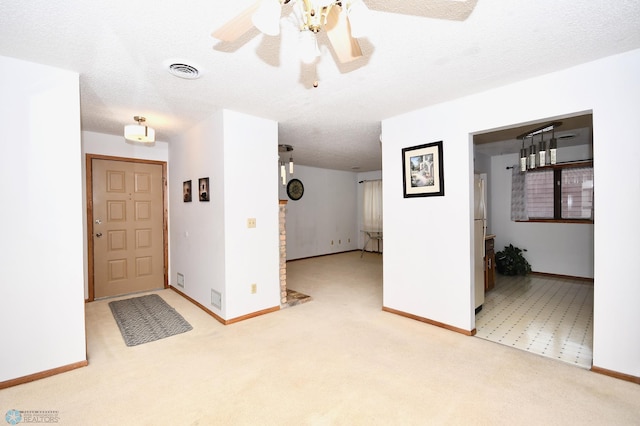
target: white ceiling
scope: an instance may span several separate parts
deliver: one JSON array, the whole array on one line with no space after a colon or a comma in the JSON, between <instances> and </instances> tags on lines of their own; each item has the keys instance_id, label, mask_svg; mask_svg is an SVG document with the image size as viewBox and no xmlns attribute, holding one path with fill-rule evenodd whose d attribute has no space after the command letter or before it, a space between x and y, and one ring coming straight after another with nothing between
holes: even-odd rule
<instances>
[{"instance_id":1,"label":"white ceiling","mask_svg":"<svg viewBox=\"0 0 640 426\"><path fill-rule=\"evenodd\" d=\"M164 0L114 0L99 2L80 0L3 0L0 4L0 54L75 71L80 73L82 124L84 130L120 135L125 124L133 124L133 115L143 115L156 131L157 140L168 141L222 107L279 121L279 143L294 145L294 158L298 164L335 169L367 171L381 169L380 121L394 115L640 47L640 0L592 0L586 1L532 0L364 0L374 10L375 30L367 39L359 39L365 57L346 65L336 66L325 39L321 38L322 57L312 66L301 66L296 54L297 34L284 24L280 37L264 36L254 29L234 43L220 43L209 34L252 4L256 0L191 0L183 2ZM198 80L186 80L170 75L165 68L170 62L184 62L196 66L203 74ZM441 19L455 17L460 5L474 8L467 20ZM416 16L393 13L400 8ZM320 87L311 87L317 78ZM447 9L455 12L446 17Z\"/></svg>"}]
</instances>

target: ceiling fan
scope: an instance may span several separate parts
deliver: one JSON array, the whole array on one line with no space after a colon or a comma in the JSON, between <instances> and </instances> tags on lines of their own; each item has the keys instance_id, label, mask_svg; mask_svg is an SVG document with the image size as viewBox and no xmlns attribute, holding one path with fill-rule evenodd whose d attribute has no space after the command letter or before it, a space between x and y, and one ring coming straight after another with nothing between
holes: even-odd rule
<instances>
[{"instance_id":1,"label":"ceiling fan","mask_svg":"<svg viewBox=\"0 0 640 426\"><path fill-rule=\"evenodd\" d=\"M320 53L317 45L316 34L324 30L339 62L344 63L350 62L363 56L357 38L366 36L369 22L369 8L379 11L429 17L439 19L464 20L471 14L478 0L423 0L417 1L403 0L347 0L258 0L258 1L212 33L212 37L225 42L233 42L255 26L264 34L274 36L280 33L280 22L285 6L292 7L292 18L300 30L301 60L306 63L312 62Z\"/></svg>"}]
</instances>

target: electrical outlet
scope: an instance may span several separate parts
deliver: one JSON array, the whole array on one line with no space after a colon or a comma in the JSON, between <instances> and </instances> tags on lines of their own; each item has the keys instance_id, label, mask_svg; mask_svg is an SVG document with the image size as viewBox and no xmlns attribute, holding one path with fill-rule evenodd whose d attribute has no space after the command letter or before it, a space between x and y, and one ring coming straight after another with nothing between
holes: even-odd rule
<instances>
[{"instance_id":1,"label":"electrical outlet","mask_svg":"<svg viewBox=\"0 0 640 426\"><path fill-rule=\"evenodd\" d=\"M256 283L252 283L251 286L251 294L253 294L257 293L257 285Z\"/></svg>"},{"instance_id":2,"label":"electrical outlet","mask_svg":"<svg viewBox=\"0 0 640 426\"><path fill-rule=\"evenodd\" d=\"M333 239L332 241L331 239L331 245L335 244L334 243Z\"/></svg>"},{"instance_id":3,"label":"electrical outlet","mask_svg":"<svg viewBox=\"0 0 640 426\"><path fill-rule=\"evenodd\" d=\"M247 221L247 227L250 228L256 228L256 218L248 218Z\"/></svg>"},{"instance_id":4,"label":"electrical outlet","mask_svg":"<svg viewBox=\"0 0 640 426\"><path fill-rule=\"evenodd\" d=\"M338 244L340 245L341 244L341 240L339 240Z\"/></svg>"},{"instance_id":5,"label":"electrical outlet","mask_svg":"<svg viewBox=\"0 0 640 426\"><path fill-rule=\"evenodd\" d=\"M350 237L348 240L348 243L350 243Z\"/></svg>"}]
</instances>

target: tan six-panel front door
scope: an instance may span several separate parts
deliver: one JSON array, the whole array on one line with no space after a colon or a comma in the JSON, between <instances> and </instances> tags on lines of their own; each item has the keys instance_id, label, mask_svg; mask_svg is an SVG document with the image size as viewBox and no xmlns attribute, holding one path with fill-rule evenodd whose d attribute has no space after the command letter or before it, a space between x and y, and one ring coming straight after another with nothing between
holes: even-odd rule
<instances>
[{"instance_id":1,"label":"tan six-panel front door","mask_svg":"<svg viewBox=\"0 0 640 426\"><path fill-rule=\"evenodd\" d=\"M163 165L99 159L92 160L93 212L93 243L94 299L160 288L164 287L163 195Z\"/></svg>"}]
</instances>

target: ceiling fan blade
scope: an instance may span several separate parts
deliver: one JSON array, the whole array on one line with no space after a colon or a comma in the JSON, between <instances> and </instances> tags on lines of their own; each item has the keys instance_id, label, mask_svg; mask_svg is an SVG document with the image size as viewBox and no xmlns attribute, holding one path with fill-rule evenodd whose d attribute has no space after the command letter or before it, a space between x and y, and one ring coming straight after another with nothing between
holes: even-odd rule
<instances>
[{"instance_id":1,"label":"ceiling fan blade","mask_svg":"<svg viewBox=\"0 0 640 426\"><path fill-rule=\"evenodd\" d=\"M236 40L241 36L254 27L251 19L253 15L259 7L260 2L258 1L231 20L211 33L211 36L219 40L227 42L232 42Z\"/></svg>"},{"instance_id":2,"label":"ceiling fan blade","mask_svg":"<svg viewBox=\"0 0 640 426\"><path fill-rule=\"evenodd\" d=\"M342 9L337 6L333 6L328 13L326 23L324 27L326 31L328 38L337 57L340 62L344 63L352 61L362 56L362 52L359 43L351 36L349 24L346 13L341 13Z\"/></svg>"},{"instance_id":3,"label":"ceiling fan blade","mask_svg":"<svg viewBox=\"0 0 640 426\"><path fill-rule=\"evenodd\" d=\"M476 7L478 0L418 0L414 1L400 0L364 0L367 5L370 9L385 12L409 15L448 20L463 21L467 19Z\"/></svg>"}]
</instances>

